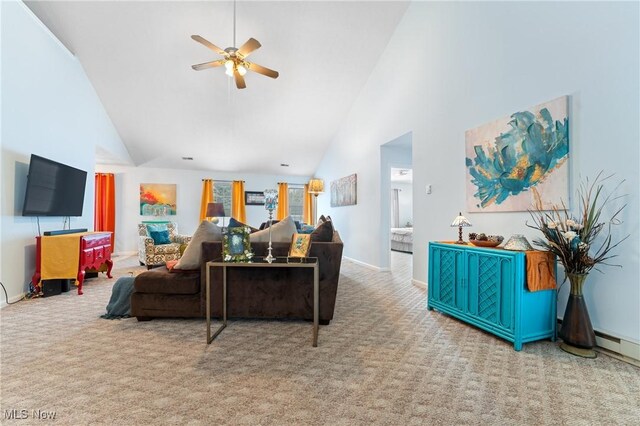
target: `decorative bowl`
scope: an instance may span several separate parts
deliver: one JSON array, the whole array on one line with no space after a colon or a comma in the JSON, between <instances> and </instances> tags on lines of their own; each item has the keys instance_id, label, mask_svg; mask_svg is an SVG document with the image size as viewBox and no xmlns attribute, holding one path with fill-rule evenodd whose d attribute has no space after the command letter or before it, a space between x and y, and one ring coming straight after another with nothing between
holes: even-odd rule
<instances>
[{"instance_id":1,"label":"decorative bowl","mask_svg":"<svg viewBox=\"0 0 640 426\"><path fill-rule=\"evenodd\" d=\"M470 243L475 246L482 247L495 247L501 244L502 241L493 240L469 240Z\"/></svg>"}]
</instances>

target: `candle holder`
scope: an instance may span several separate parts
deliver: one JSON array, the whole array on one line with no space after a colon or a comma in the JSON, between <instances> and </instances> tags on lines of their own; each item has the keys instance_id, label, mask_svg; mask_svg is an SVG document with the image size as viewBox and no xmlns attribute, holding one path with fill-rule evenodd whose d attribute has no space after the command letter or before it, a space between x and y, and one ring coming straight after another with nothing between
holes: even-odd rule
<instances>
[{"instance_id":1,"label":"candle holder","mask_svg":"<svg viewBox=\"0 0 640 426\"><path fill-rule=\"evenodd\" d=\"M268 263L272 263L276 259L272 255L272 244L271 229L273 216L273 212L276 208L278 196L278 192L273 189L268 189L264 191L265 201L265 208L269 213L269 237L268 254L265 259Z\"/></svg>"}]
</instances>

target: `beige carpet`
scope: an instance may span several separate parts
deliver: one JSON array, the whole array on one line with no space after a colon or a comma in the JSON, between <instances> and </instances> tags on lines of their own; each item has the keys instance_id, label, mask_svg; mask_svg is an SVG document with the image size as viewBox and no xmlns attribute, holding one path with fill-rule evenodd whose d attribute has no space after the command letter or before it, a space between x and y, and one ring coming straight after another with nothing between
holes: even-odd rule
<instances>
[{"instance_id":1,"label":"beige carpet","mask_svg":"<svg viewBox=\"0 0 640 426\"><path fill-rule=\"evenodd\" d=\"M21 302L1 310L1 424L44 424L32 417L32 410L56 411L55 424L90 424L131 425L156 424L201 425L210 424L326 424L337 425L372 424L406 425L421 424L637 424L640 420L640 369L603 355L594 360L581 359L562 352L550 341L528 344L518 353L508 343L439 313L425 310L425 292L411 285L407 255L393 253L394 272L378 273L346 261L342 268L335 319L329 326L320 327L319 348L311 348L311 323L293 321L235 321L208 347L204 320L161 320L139 323L134 319L101 320L114 281L101 278L86 281L83 297L71 292L58 296ZM139 270L135 258L116 259L116 276L126 275L128 270ZM7 410L28 410L28 420L7 420Z\"/></svg>"}]
</instances>

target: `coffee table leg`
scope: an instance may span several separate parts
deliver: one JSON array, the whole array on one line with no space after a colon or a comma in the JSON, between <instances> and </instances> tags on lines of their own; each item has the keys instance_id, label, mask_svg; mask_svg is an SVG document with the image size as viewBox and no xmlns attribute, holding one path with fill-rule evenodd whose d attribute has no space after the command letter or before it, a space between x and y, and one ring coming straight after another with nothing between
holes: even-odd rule
<instances>
[{"instance_id":1,"label":"coffee table leg","mask_svg":"<svg viewBox=\"0 0 640 426\"><path fill-rule=\"evenodd\" d=\"M318 267L317 263L314 267L314 314L313 337L313 347L317 347L318 336L319 326L319 274Z\"/></svg>"}]
</instances>

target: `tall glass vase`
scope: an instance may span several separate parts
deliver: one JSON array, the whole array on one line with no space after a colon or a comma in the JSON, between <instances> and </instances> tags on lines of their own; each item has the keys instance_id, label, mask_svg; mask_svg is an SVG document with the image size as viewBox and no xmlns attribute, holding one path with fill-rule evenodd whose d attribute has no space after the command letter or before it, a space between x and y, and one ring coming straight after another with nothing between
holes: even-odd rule
<instances>
[{"instance_id":1,"label":"tall glass vase","mask_svg":"<svg viewBox=\"0 0 640 426\"><path fill-rule=\"evenodd\" d=\"M560 336L564 342L560 346L562 350L575 355L588 358L595 358L596 354L593 348L596 344L594 331L592 326L583 294L583 287L588 274L577 274L567 273L571 285L570 292L560 332Z\"/></svg>"}]
</instances>

